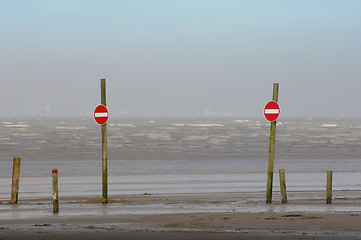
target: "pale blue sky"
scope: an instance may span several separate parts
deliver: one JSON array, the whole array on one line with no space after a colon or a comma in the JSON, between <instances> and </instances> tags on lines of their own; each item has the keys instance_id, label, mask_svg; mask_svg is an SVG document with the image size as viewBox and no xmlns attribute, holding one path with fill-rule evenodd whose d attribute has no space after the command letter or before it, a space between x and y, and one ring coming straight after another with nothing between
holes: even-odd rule
<instances>
[{"instance_id":1,"label":"pale blue sky","mask_svg":"<svg viewBox=\"0 0 361 240\"><path fill-rule=\"evenodd\" d=\"M0 99L2 106L1 117L14 116L91 116L94 108L100 101L100 78L107 78L108 106L113 116L182 116L233 115L237 118L262 117L262 109L272 95L273 82L280 82L279 100L283 117L361 117L361 111L358 106L361 102L361 0L303 0L273 1L267 0L233 1L229 0L209 1L191 0L173 1L168 0L118 1L113 0L91 1L70 0L56 1L0 0L0 26L1 32L0 53Z\"/></svg>"}]
</instances>

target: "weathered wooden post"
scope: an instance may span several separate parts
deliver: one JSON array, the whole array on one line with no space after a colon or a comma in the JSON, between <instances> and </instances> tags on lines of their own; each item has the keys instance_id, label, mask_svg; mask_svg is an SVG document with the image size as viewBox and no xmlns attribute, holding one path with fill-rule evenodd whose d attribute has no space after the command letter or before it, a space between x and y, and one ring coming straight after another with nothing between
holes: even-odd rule
<instances>
[{"instance_id":1,"label":"weathered wooden post","mask_svg":"<svg viewBox=\"0 0 361 240\"><path fill-rule=\"evenodd\" d=\"M282 204L287 204L287 199L286 188L285 177L285 173L284 169L279 169L279 173L280 187L281 194Z\"/></svg>"},{"instance_id":2,"label":"weathered wooden post","mask_svg":"<svg viewBox=\"0 0 361 240\"><path fill-rule=\"evenodd\" d=\"M268 170L267 185L266 196L267 200L266 201L267 205L272 203L272 194L273 180L274 160L275 145L276 131L276 120L272 121L271 120L270 135L269 153ZM278 102L278 95L279 85L278 83L274 83L273 90L273 101Z\"/></svg>"},{"instance_id":3,"label":"weathered wooden post","mask_svg":"<svg viewBox=\"0 0 361 240\"><path fill-rule=\"evenodd\" d=\"M101 104L96 107L94 111L94 117L96 122L100 125L101 125L102 141L102 201L103 205L108 203L107 171L107 123L109 116L108 110L106 106L106 84L105 79L101 79Z\"/></svg>"},{"instance_id":4,"label":"weathered wooden post","mask_svg":"<svg viewBox=\"0 0 361 240\"><path fill-rule=\"evenodd\" d=\"M106 123L101 126L102 136L102 203L107 205L108 201L108 194L107 165L107 125ZM106 106L106 81L105 79L101 79L101 104L105 106Z\"/></svg>"},{"instance_id":5,"label":"weathered wooden post","mask_svg":"<svg viewBox=\"0 0 361 240\"><path fill-rule=\"evenodd\" d=\"M20 171L20 166L21 158L17 157L14 157L13 162L13 168L12 183L11 200L11 204L17 204L18 202L19 183Z\"/></svg>"},{"instance_id":6,"label":"weathered wooden post","mask_svg":"<svg viewBox=\"0 0 361 240\"><path fill-rule=\"evenodd\" d=\"M327 178L326 195L326 204L331 204L332 202L332 171L327 171Z\"/></svg>"},{"instance_id":7,"label":"weathered wooden post","mask_svg":"<svg viewBox=\"0 0 361 240\"><path fill-rule=\"evenodd\" d=\"M52 172L53 191L53 213L59 213L59 207L58 190L58 171L57 169L53 169Z\"/></svg>"}]
</instances>

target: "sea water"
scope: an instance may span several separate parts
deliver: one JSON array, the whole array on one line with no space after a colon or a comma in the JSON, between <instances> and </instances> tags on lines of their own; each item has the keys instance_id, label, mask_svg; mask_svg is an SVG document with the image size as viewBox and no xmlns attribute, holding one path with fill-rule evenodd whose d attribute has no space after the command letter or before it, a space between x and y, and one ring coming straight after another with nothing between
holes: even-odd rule
<instances>
[{"instance_id":1,"label":"sea water","mask_svg":"<svg viewBox=\"0 0 361 240\"><path fill-rule=\"evenodd\" d=\"M108 124L108 150L109 172L115 174L150 173L190 173L261 172L267 171L269 143L269 123L264 120L245 119L111 119ZM59 168L63 174L79 175L98 174L101 158L101 133L100 126L91 119L1 119L0 124L0 176L11 176L12 158L17 155L22 158L21 172L23 176L32 176L48 174L50 168ZM315 119L278 121L276 137L275 168L283 168L287 171L324 171L328 170L343 171L361 171L361 119L355 120Z\"/></svg>"},{"instance_id":2,"label":"sea water","mask_svg":"<svg viewBox=\"0 0 361 240\"><path fill-rule=\"evenodd\" d=\"M110 182L124 182L133 183L132 187L114 188L110 185L110 190L117 194L146 192L145 183L152 182L153 191L160 193L195 192L224 191L236 191L242 189L246 191L264 191L268 164L269 136L269 123L261 119L111 119L108 124L108 173ZM23 192L23 197L43 196L42 178L51 176L51 171L54 167L59 170L59 175L66 183L66 177L72 178L68 181L83 184L82 191L89 193L99 191L102 167L101 158L101 129L93 119L1 119L0 124L0 177L2 189L0 197L5 197L12 172L12 157L17 156L22 158L20 173ZM285 169L288 186L296 190L316 190L324 188L324 176L327 170L334 170L335 186L341 189L361 189L359 178L361 174L361 119L338 120L334 119L312 119L292 120L278 121L277 126L274 170L276 175L279 168ZM76 187L63 188L70 196ZM190 187L177 185L188 181L194 184ZM221 184L215 185L217 181L228 185Z\"/></svg>"}]
</instances>

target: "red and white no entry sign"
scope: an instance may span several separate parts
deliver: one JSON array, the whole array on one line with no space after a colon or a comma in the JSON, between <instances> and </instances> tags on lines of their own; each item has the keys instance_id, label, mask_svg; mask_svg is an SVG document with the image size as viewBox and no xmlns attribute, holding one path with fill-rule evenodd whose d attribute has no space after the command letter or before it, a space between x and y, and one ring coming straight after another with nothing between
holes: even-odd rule
<instances>
[{"instance_id":1,"label":"red and white no entry sign","mask_svg":"<svg viewBox=\"0 0 361 240\"><path fill-rule=\"evenodd\" d=\"M280 109L279 104L275 101L269 101L266 105L264 109L264 115L266 119L270 122L273 122L277 120L280 114Z\"/></svg>"},{"instance_id":2,"label":"red and white no entry sign","mask_svg":"<svg viewBox=\"0 0 361 240\"><path fill-rule=\"evenodd\" d=\"M98 105L95 109L94 112L94 116L95 120L98 124L103 125L107 123L109 116L108 110L106 106L102 105Z\"/></svg>"}]
</instances>

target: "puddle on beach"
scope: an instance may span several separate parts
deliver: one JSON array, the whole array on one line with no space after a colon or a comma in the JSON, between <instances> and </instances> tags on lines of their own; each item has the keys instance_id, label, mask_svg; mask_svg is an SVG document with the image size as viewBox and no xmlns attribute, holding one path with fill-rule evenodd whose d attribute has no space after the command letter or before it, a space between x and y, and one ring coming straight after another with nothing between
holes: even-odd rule
<instances>
[{"instance_id":1,"label":"puddle on beach","mask_svg":"<svg viewBox=\"0 0 361 240\"><path fill-rule=\"evenodd\" d=\"M52 204L50 199L42 202L31 200L26 200L16 205L4 204L0 205L1 212L0 219L17 220L23 219L56 218L78 217L101 216L134 215L173 214L204 213L250 213L273 212L279 213L302 212L353 212L357 213L361 212L361 202L359 200L338 200L331 204L327 204L322 200L295 201L291 201L287 204L281 204L278 198L275 199L273 204L266 204L262 198L263 194L252 194L248 193L248 197L242 201L242 197L237 193L233 193L215 197L216 201L209 201L210 195L195 194L183 195L133 195L127 195L126 199L109 201L107 205L101 205L99 198L91 198L83 200L79 199L74 200L66 199L60 202L60 214L52 214ZM236 199L238 195L240 200Z\"/></svg>"},{"instance_id":2,"label":"puddle on beach","mask_svg":"<svg viewBox=\"0 0 361 240\"><path fill-rule=\"evenodd\" d=\"M128 215L206 213L235 213L282 212L361 212L361 207L360 174L356 172L338 172L334 173L333 204L325 205L325 173L321 172L302 173L296 172L291 172L286 175L287 187L287 194L289 203L285 205L280 204L280 197L278 179L276 175L274 179L273 204L265 204L265 192L266 174L262 173L183 174L137 175L114 175L109 177L109 204L105 206L101 204L101 180L99 176L59 176L59 190L60 214L53 216L52 211L52 193L50 177L25 177L20 180L19 205L8 205L10 197L10 182L8 178L0 177L0 219L27 219L49 217L105 216Z\"/></svg>"}]
</instances>

